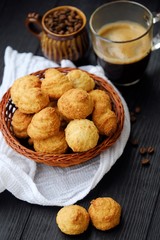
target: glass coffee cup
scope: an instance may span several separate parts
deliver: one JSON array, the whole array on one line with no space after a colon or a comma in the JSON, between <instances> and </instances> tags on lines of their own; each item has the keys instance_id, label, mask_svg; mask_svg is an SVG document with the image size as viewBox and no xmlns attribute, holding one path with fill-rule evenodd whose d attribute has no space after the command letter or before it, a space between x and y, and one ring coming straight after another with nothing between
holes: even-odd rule
<instances>
[{"instance_id":1,"label":"glass coffee cup","mask_svg":"<svg viewBox=\"0 0 160 240\"><path fill-rule=\"evenodd\" d=\"M158 37L158 42L154 43L153 38L153 25L160 20L159 13L154 17L152 13L144 6L136 2L130 1L125 1L116 1L105 4L96 9L91 16L90 21L91 40L92 40L93 49L97 58L98 64L102 66L108 79L112 81L115 85L124 86L129 86L139 82L145 71L149 61L150 57L152 51L160 47L160 41Z\"/></svg>"}]
</instances>

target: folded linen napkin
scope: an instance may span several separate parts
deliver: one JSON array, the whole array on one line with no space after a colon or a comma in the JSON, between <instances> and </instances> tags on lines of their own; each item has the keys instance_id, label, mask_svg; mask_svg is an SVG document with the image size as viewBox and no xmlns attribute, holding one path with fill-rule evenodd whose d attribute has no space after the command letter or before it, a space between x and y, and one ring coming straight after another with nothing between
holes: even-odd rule
<instances>
[{"instance_id":1,"label":"folded linen napkin","mask_svg":"<svg viewBox=\"0 0 160 240\"><path fill-rule=\"evenodd\" d=\"M109 149L91 160L79 165L65 168L47 166L43 164L38 164L16 152L6 144L1 132L0 133L0 192L3 192L5 189L11 192L16 198L35 204L50 206L63 206L76 203L79 200L85 197L98 183L109 170L121 155L128 139L130 132L130 125L129 112L126 104L119 92L120 97L121 97L125 112L125 120L123 129L121 135L115 144ZM55 67L59 66L55 63L40 56L35 56L31 53L19 53L8 46L6 49L4 58L5 64L3 80L0 90L0 99L17 78L36 71L44 69L48 67ZM88 65L80 67L80 68L104 78L108 81L104 75L103 69L99 66L94 66ZM76 67L70 60L62 60L60 66L62 67Z\"/></svg>"}]
</instances>

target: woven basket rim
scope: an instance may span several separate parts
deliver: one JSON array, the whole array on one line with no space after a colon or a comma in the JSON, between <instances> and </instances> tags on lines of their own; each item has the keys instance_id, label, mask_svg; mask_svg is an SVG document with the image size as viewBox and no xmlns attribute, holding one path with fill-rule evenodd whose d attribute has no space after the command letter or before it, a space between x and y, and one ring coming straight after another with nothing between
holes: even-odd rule
<instances>
[{"instance_id":1,"label":"woven basket rim","mask_svg":"<svg viewBox=\"0 0 160 240\"><path fill-rule=\"evenodd\" d=\"M14 108L10 95L10 87L7 91L3 96L0 105L0 129L8 145L20 154L28 158L33 160L38 163L42 163L51 166L64 167L68 167L80 164L92 159L98 155L103 151L109 148L116 142L120 135L122 131L124 123L124 110L121 98L113 86L107 81L100 77L90 73L84 70L81 70L86 72L94 79L96 83L106 90L110 97L113 104L114 110L117 116L118 122L117 130L111 137L107 138L107 137L99 144L95 147L85 152L77 153L53 154L46 154L34 151L22 145L14 135L13 135L9 126L12 116L7 116L7 111L10 112L9 108L12 107ZM45 71L50 68L46 68L44 69L30 74L35 75L43 79ZM56 67L56 69L64 73L66 73L77 68L71 68L67 67L67 68Z\"/></svg>"}]
</instances>

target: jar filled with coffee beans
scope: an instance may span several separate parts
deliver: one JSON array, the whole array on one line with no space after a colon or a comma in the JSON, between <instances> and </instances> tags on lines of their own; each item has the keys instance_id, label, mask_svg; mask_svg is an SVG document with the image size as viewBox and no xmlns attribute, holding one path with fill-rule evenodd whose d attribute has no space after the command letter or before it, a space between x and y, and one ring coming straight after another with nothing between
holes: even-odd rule
<instances>
[{"instance_id":1,"label":"jar filled with coffee beans","mask_svg":"<svg viewBox=\"0 0 160 240\"><path fill-rule=\"evenodd\" d=\"M52 9L46 12L42 17L36 13L29 13L26 19L26 25L29 30L40 40L42 52L48 58L58 63L63 59L68 59L75 62L84 57L87 52L89 48L89 38L88 33L86 27L86 17L84 13L80 9L70 6L61 6Z\"/></svg>"},{"instance_id":2,"label":"jar filled with coffee beans","mask_svg":"<svg viewBox=\"0 0 160 240\"><path fill-rule=\"evenodd\" d=\"M46 15L45 20L44 18L44 23L47 29L52 32L56 34L64 35L69 34L73 34L71 33L76 32L81 29L81 28L83 24L83 20L82 18L76 10L65 8L64 9L60 9L52 12Z\"/></svg>"}]
</instances>

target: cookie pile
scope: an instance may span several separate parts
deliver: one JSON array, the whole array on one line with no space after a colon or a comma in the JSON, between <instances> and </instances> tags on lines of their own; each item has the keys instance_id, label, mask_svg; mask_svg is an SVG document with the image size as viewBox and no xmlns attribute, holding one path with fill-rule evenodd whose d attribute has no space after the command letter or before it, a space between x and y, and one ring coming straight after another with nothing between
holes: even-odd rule
<instances>
[{"instance_id":1,"label":"cookie pile","mask_svg":"<svg viewBox=\"0 0 160 240\"><path fill-rule=\"evenodd\" d=\"M113 135L117 128L117 117L112 108L112 103L110 98L106 91L101 89L98 89L93 78L86 72L79 69L74 69L66 73L64 73L55 68L50 68L45 71L43 79L38 76L33 75L29 75L16 79L12 86L10 91L12 100L16 107L16 110L13 115L11 124L14 135L20 139L27 139L29 144L33 145L34 150L38 152L59 154L66 153L71 150L73 152L84 152L93 148L97 145L101 135L109 137Z\"/></svg>"}]
</instances>

